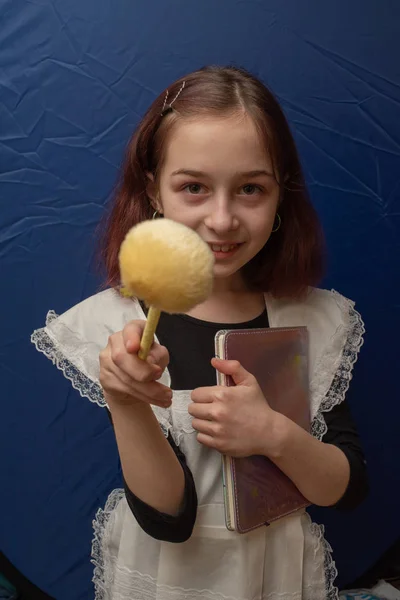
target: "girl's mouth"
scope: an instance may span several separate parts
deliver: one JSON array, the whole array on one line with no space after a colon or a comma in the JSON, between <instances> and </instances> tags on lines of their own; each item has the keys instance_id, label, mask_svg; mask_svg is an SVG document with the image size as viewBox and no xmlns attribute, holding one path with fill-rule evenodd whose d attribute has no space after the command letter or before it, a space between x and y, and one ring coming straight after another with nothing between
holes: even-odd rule
<instances>
[{"instance_id":1,"label":"girl's mouth","mask_svg":"<svg viewBox=\"0 0 400 600\"><path fill-rule=\"evenodd\" d=\"M214 255L217 260L226 259L231 257L234 255L241 245L240 243L208 243Z\"/></svg>"}]
</instances>

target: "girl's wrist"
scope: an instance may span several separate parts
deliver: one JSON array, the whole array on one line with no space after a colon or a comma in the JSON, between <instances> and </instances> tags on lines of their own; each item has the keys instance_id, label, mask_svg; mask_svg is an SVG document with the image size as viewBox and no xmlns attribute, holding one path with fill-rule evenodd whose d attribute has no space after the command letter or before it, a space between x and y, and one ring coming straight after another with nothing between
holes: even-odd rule
<instances>
[{"instance_id":1,"label":"girl's wrist","mask_svg":"<svg viewBox=\"0 0 400 600\"><path fill-rule=\"evenodd\" d=\"M272 460L281 458L287 445L287 441L290 436L290 427L291 421L286 417L280 413L270 408L269 407L264 416L260 444L261 451L258 453L265 456Z\"/></svg>"},{"instance_id":2,"label":"girl's wrist","mask_svg":"<svg viewBox=\"0 0 400 600\"><path fill-rule=\"evenodd\" d=\"M151 406L140 400L136 400L129 396L123 397L105 393L105 399L112 415L114 411L130 413L135 412L148 412L151 408Z\"/></svg>"}]
</instances>

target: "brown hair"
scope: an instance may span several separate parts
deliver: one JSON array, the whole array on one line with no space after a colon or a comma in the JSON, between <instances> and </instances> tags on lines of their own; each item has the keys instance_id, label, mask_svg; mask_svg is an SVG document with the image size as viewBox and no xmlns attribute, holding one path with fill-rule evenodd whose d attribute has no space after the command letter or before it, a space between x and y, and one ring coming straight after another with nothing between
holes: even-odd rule
<instances>
[{"instance_id":1,"label":"brown hair","mask_svg":"<svg viewBox=\"0 0 400 600\"><path fill-rule=\"evenodd\" d=\"M280 207L281 227L270 238L264 247L243 269L247 281L255 289L270 293L276 297L299 297L311 286L318 283L323 273L323 237L317 215L309 199L296 147L288 123L278 102L270 91L256 78L244 70L234 67L212 67L198 70L175 82L168 90L167 103L174 100L185 81L184 88L172 104L172 109L162 115L166 91L155 100L145 115L134 133L128 146L121 179L105 224L101 251L107 274L107 285L115 286L119 284L118 254L120 246L128 230L137 223L150 218L154 210L147 195L148 172L157 178L170 130L177 119L188 117L192 118L206 114L223 115L243 110L252 117L265 143L273 164L275 175L280 187Z\"/></svg>"}]
</instances>

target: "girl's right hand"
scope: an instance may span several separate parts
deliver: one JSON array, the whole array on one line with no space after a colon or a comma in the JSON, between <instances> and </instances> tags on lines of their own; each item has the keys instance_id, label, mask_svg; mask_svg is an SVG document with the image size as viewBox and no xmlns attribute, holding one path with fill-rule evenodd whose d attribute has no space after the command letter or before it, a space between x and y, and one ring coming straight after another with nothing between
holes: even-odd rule
<instances>
[{"instance_id":1,"label":"girl's right hand","mask_svg":"<svg viewBox=\"0 0 400 600\"><path fill-rule=\"evenodd\" d=\"M164 346L154 343L146 361L139 359L138 354L141 339L145 325L145 321L130 321L123 330L110 336L106 348L100 352L100 383L104 391L106 401L109 405L116 404L130 405L141 402L166 408L171 405L172 395L171 389L157 381L169 363L169 355L167 350Z\"/></svg>"}]
</instances>

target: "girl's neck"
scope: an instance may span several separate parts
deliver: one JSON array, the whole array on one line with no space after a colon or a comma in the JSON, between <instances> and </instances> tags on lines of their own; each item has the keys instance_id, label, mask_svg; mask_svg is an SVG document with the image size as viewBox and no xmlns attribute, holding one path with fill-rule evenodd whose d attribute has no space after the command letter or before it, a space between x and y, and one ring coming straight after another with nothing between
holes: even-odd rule
<instances>
[{"instance_id":1,"label":"girl's neck","mask_svg":"<svg viewBox=\"0 0 400 600\"><path fill-rule=\"evenodd\" d=\"M204 321L219 323L238 323L250 321L260 315L265 308L265 300L264 295L260 292L250 291L246 289L239 291L230 290L220 291L214 291L210 297L203 303L197 306L186 314Z\"/></svg>"}]
</instances>

